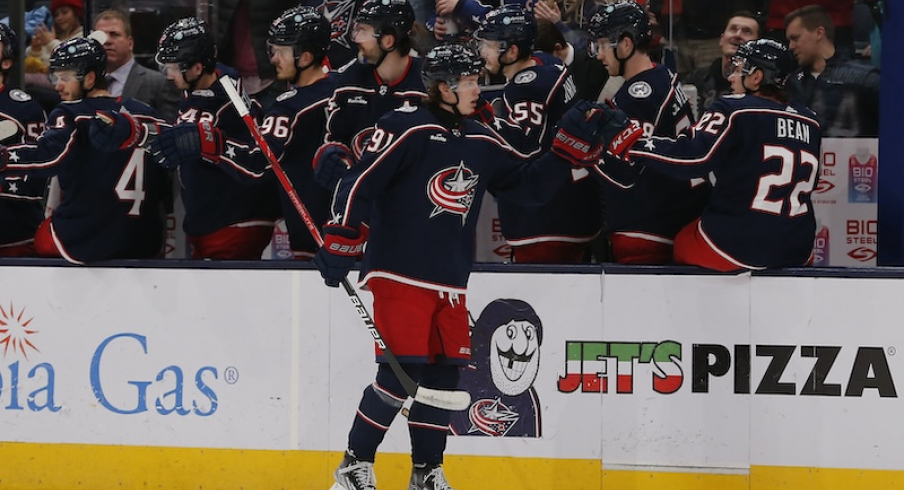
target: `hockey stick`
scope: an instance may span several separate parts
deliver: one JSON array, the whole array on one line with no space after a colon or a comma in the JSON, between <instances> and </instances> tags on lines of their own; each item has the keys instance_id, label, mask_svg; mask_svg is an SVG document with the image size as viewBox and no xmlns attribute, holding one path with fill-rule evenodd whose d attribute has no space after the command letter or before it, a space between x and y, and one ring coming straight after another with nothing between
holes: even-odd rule
<instances>
[{"instance_id":1,"label":"hockey stick","mask_svg":"<svg viewBox=\"0 0 904 490\"><path fill-rule=\"evenodd\" d=\"M367 309L357 292L347 278L343 278L341 283L356 311L364 322L374 341L380 348L392 370L398 378L406 392L418 403L452 411L466 410L470 405L470 395L467 391L457 390L439 390L420 386L406 373L396 357L389 348ZM322 247L323 241L320 232L281 165L267 143L249 112L248 105L226 75L218 80L230 98L233 105L245 123L254 139L271 165L279 181L302 220L318 245Z\"/></svg>"}]
</instances>

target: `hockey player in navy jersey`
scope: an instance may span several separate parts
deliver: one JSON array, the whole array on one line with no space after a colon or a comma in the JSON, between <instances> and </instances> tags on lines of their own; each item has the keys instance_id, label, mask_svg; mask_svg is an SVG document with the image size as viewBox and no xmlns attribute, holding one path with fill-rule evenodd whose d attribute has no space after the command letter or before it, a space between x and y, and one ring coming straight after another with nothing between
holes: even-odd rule
<instances>
[{"instance_id":1,"label":"hockey player in navy jersey","mask_svg":"<svg viewBox=\"0 0 904 490\"><path fill-rule=\"evenodd\" d=\"M216 164L223 140L216 140L210 147L206 146L201 159L177 163L171 160L160 163L170 169L178 168L182 186L182 198L185 208L184 229L192 248L191 256L195 259L260 259L263 251L270 241L275 220L279 213L279 205L274 181L261 181L249 184L240 183ZM168 78L185 94L180 104L177 123L196 123L208 129L217 128L220 134L248 145L253 139L246 126L231 105L228 97L217 80L224 74L228 74L235 80L239 80L229 68L217 64L217 51L212 34L204 21L193 18L184 18L169 25L163 32L158 44L156 59ZM252 107L254 118L260 118L260 106L255 103ZM162 129L162 134L171 129Z\"/></svg>"},{"instance_id":2,"label":"hockey player in navy jersey","mask_svg":"<svg viewBox=\"0 0 904 490\"><path fill-rule=\"evenodd\" d=\"M21 177L8 177L0 181L0 257L12 257L35 256L34 240L35 232L44 218L43 200L47 184L47 179L25 175ZM5 24L0 24L0 121L13 121L19 131L0 142L3 146L28 142L32 144L43 131L46 115L40 105L23 91L8 87L7 82L11 68L19 61L18 39L14 30Z\"/></svg>"},{"instance_id":3,"label":"hockey player in navy jersey","mask_svg":"<svg viewBox=\"0 0 904 490\"><path fill-rule=\"evenodd\" d=\"M789 102L784 87L793 64L785 47L768 38L743 43L733 59L735 84L745 92L717 99L690 132L683 134L676 139L655 137L641 139L625 154L632 133L639 133L638 128L630 127L610 144L611 154L627 158L635 165L642 165L684 179L706 176L711 171L716 179L712 196L701 217L684 227L675 238L675 261L722 271L807 265L809 261L816 228L813 206L810 196L818 180L821 143L821 131L814 113L804 106ZM608 158L608 165L624 165L621 161Z\"/></svg>"},{"instance_id":4,"label":"hockey player in navy jersey","mask_svg":"<svg viewBox=\"0 0 904 490\"><path fill-rule=\"evenodd\" d=\"M599 132L606 133L601 109L586 102L570 110L563 119L550 152L526 162L524 156L508 145L491 128L466 117L475 111L480 92L478 81L483 62L476 53L460 44L440 45L426 54L422 74L429 93L422 107L401 107L380 119L360 160L341 181L333 205L334 220L324 226L324 244L313 259L329 286L338 287L364 248L360 282L374 294L374 318L383 338L405 369L421 386L446 390L457 387L460 366L468 364L470 353L465 292L473 260L476 220L485 190L523 204L542 204L571 180L571 164L596 164L601 150ZM379 365L374 383L366 387L349 435L348 450L335 474L336 483L331 490L374 490L373 464L377 448L408 395L377 349ZM414 402L408 416L413 466L409 490L451 490L441 468L449 428L450 412Z\"/></svg>"},{"instance_id":5,"label":"hockey player in navy jersey","mask_svg":"<svg viewBox=\"0 0 904 490\"><path fill-rule=\"evenodd\" d=\"M677 76L665 66L654 64L648 53L652 36L651 26L644 8L630 0L621 0L605 6L591 18L589 29L592 38L591 51L606 67L610 76L622 76L626 80L613 98L614 103L644 130L644 136L674 137L694 124L694 117L687 98L678 83ZM637 168L637 172L625 176L610 172L603 166L597 176L603 187L607 221L606 228L612 247L612 253L617 263L638 264L659 264L672 262L674 237L683 226L700 216L711 189L705 179L679 180L654 170Z\"/></svg>"},{"instance_id":6,"label":"hockey player in navy jersey","mask_svg":"<svg viewBox=\"0 0 904 490\"><path fill-rule=\"evenodd\" d=\"M558 59L551 57L542 60L532 54L537 31L533 15L518 4L508 4L490 11L474 36L480 40L480 53L490 74L504 75L507 81L503 93L504 113L498 116L511 124L507 125L497 120L495 124L509 144L528 154L535 154L549 149L555 134L555 127L565 111L575 103L576 87L572 76ZM599 187L586 169L574 169L570 185L562 187L552 199L542 206L523 205L503 198L498 201L501 230L511 248L514 261L524 263L579 263L589 259L591 241L599 234L601 221L599 206Z\"/></svg>"},{"instance_id":7,"label":"hockey player in navy jersey","mask_svg":"<svg viewBox=\"0 0 904 490\"><path fill-rule=\"evenodd\" d=\"M412 46L411 31L414 21L414 12L407 0L367 0L358 10L351 38L358 48L358 59L339 69L338 85L328 107L326 142L317 154L315 162L317 180L331 190L348 168L359 158L376 122L382 115L399 107L418 105L425 94L420 75L421 59L409 55Z\"/></svg>"},{"instance_id":8,"label":"hockey player in navy jersey","mask_svg":"<svg viewBox=\"0 0 904 490\"><path fill-rule=\"evenodd\" d=\"M315 8L299 6L287 10L271 23L268 41L271 63L276 66L278 80L292 82L292 88L279 96L271 109L264 118L260 130L285 170L315 222L324 223L329 215L330 191L313 181L312 158L323 140L326 115L325 109L335 87L336 75L323 72L324 61L330 41L330 25ZM209 154L204 158L239 181L250 182L260 179L273 179L268 160L257 147L227 138L216 128L203 128L196 124L183 123L161 133L152 144L152 151L160 156L166 166L179 166L188 161L198 161L202 150L202 134L209 131L216 140L224 142L219 155ZM285 192L280 188L282 211L287 226L291 248L296 259L310 259L318 247Z\"/></svg>"},{"instance_id":9,"label":"hockey player in navy jersey","mask_svg":"<svg viewBox=\"0 0 904 490\"><path fill-rule=\"evenodd\" d=\"M104 153L93 146L90 130L96 111L126 110L140 120L153 124L163 121L155 118L154 110L143 103L129 99L121 100L110 95L105 88L106 53L101 43L91 37L66 40L52 52L50 59L50 79L63 101L49 116L45 131L35 143L10 146L3 151L3 175L25 175L40 177L58 176L63 198L53 215L41 224L34 239L38 255L46 257L62 257L74 264L118 258L152 258L161 255L164 236L163 211L161 197L163 173L141 149L126 148Z\"/></svg>"}]
</instances>

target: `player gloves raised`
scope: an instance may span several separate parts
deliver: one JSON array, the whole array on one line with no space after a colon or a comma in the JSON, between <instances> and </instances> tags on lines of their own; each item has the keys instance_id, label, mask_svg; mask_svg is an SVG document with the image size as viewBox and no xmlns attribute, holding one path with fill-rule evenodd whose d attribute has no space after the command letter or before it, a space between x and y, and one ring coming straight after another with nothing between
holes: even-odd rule
<instances>
[{"instance_id":1,"label":"player gloves raised","mask_svg":"<svg viewBox=\"0 0 904 490\"><path fill-rule=\"evenodd\" d=\"M362 254L367 233L362 233L356 228L340 225L328 224L323 227L323 244L314 257L313 261L319 270L328 287L338 287L340 283L346 276L355 263L358 256Z\"/></svg>"},{"instance_id":2,"label":"player gloves raised","mask_svg":"<svg viewBox=\"0 0 904 490\"><path fill-rule=\"evenodd\" d=\"M219 129L213 126L210 122L205 121L197 124L185 123L163 129L157 137L151 142L150 151L153 157L158 164L167 169L174 169L183 164L200 160L209 164L218 164L223 150L223 143L224 139Z\"/></svg>"},{"instance_id":3,"label":"player gloves raised","mask_svg":"<svg viewBox=\"0 0 904 490\"><path fill-rule=\"evenodd\" d=\"M96 116L90 123L89 132L91 143L99 151L110 153L121 150L144 146L154 136L160 131L157 125L151 122L144 122L140 121L127 111L117 111L107 110L96 112Z\"/></svg>"},{"instance_id":4,"label":"player gloves raised","mask_svg":"<svg viewBox=\"0 0 904 490\"><path fill-rule=\"evenodd\" d=\"M599 139L599 123L603 113L599 105L584 101L580 101L565 113L558 125L557 131L551 147L553 153L575 165L582 166L591 166L597 164L602 153L602 145Z\"/></svg>"},{"instance_id":5,"label":"player gloves raised","mask_svg":"<svg viewBox=\"0 0 904 490\"><path fill-rule=\"evenodd\" d=\"M606 152L617 159L628 161L628 152L643 135L643 130L637 123L629 119L625 113L618 109L612 101L607 99L601 107L603 111L600 129L600 139L606 146Z\"/></svg>"},{"instance_id":6,"label":"player gloves raised","mask_svg":"<svg viewBox=\"0 0 904 490\"><path fill-rule=\"evenodd\" d=\"M321 186L328 189L333 189L353 165L354 161L351 151L348 146L338 142L328 142L320 147L316 153L312 161L312 165L314 169L314 180Z\"/></svg>"}]
</instances>

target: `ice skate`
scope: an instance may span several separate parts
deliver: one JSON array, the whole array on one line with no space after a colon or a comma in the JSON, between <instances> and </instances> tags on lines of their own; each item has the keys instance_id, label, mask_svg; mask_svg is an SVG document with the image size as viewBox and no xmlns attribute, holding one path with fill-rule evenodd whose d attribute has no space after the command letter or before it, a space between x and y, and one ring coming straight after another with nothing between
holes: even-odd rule
<instances>
[{"instance_id":1,"label":"ice skate","mask_svg":"<svg viewBox=\"0 0 904 490\"><path fill-rule=\"evenodd\" d=\"M335 477L336 481L330 488L330 490L376 490L376 480L372 462L357 459L346 452L342 462L335 472ZM436 487L439 488L447 488L445 487Z\"/></svg>"},{"instance_id":2,"label":"ice skate","mask_svg":"<svg viewBox=\"0 0 904 490\"><path fill-rule=\"evenodd\" d=\"M420 465L416 464L413 468L408 490L454 490L447 481L440 465Z\"/></svg>"}]
</instances>

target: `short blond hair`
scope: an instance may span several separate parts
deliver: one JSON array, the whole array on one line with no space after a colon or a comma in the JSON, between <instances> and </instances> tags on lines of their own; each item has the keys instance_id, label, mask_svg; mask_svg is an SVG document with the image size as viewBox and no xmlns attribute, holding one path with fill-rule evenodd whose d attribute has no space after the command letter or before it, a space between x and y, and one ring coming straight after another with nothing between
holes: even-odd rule
<instances>
[{"instance_id":1,"label":"short blond hair","mask_svg":"<svg viewBox=\"0 0 904 490\"><path fill-rule=\"evenodd\" d=\"M109 20L113 19L122 21L124 33L127 37L132 37L132 27L128 16L119 10L111 9L104 11L97 15L94 22L95 26L99 20Z\"/></svg>"}]
</instances>

